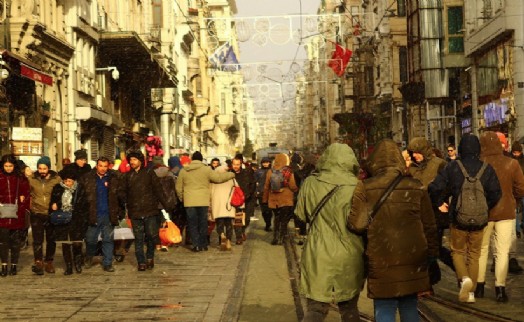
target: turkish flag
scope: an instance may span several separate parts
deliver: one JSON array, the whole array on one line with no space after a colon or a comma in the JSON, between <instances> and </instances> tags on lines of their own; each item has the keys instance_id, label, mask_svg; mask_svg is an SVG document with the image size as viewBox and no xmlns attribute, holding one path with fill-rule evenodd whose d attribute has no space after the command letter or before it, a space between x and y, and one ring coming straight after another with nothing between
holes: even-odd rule
<instances>
[{"instance_id":1,"label":"turkish flag","mask_svg":"<svg viewBox=\"0 0 524 322\"><path fill-rule=\"evenodd\" d=\"M331 60L329 60L328 65L331 69L332 68L336 75L341 76L343 75L349 61L352 55L352 51L346 48L342 47L338 44L336 44L336 47L334 52L333 52Z\"/></svg>"}]
</instances>

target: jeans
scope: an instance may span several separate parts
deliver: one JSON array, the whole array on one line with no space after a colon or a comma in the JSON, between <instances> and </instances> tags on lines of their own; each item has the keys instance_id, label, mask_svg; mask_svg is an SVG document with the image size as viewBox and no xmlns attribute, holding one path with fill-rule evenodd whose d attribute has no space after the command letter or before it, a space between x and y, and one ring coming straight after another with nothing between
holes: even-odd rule
<instances>
[{"instance_id":1,"label":"jeans","mask_svg":"<svg viewBox=\"0 0 524 322\"><path fill-rule=\"evenodd\" d=\"M374 299L374 313L376 322L396 322L396 313L398 308L400 316L400 322L419 322L419 316L417 308L417 294L410 295L401 297L385 299Z\"/></svg>"},{"instance_id":2,"label":"jeans","mask_svg":"<svg viewBox=\"0 0 524 322\"><path fill-rule=\"evenodd\" d=\"M303 318L302 322L312 322L323 321L327 315L330 307L330 303L326 303L320 302L307 298L307 309ZM348 301L341 302L337 303L342 322L359 322L360 318L359 311L357 305L359 295L358 295Z\"/></svg>"},{"instance_id":3,"label":"jeans","mask_svg":"<svg viewBox=\"0 0 524 322\"><path fill-rule=\"evenodd\" d=\"M138 264L146 264L146 258L153 261L155 249L157 244L160 244L159 235L159 222L158 215L153 216L145 217L137 219L131 219L132 223L132 227L135 238L135 254ZM144 255L144 244L146 244L146 252ZM207 212L206 214L206 221L207 219Z\"/></svg>"},{"instance_id":4,"label":"jeans","mask_svg":"<svg viewBox=\"0 0 524 322\"><path fill-rule=\"evenodd\" d=\"M53 261L56 250L56 243L55 238L54 227L49 221L49 216L45 214L36 214L32 213L30 217L31 226L33 238L33 247L34 259L42 261L43 259L43 246L44 234L46 238L46 248L45 261Z\"/></svg>"},{"instance_id":5,"label":"jeans","mask_svg":"<svg viewBox=\"0 0 524 322\"><path fill-rule=\"evenodd\" d=\"M189 230L193 247L197 247L202 248L207 247L208 243L207 238L207 232L208 224L207 220L208 216L208 206L204 207L186 207L186 211Z\"/></svg>"},{"instance_id":6,"label":"jeans","mask_svg":"<svg viewBox=\"0 0 524 322\"><path fill-rule=\"evenodd\" d=\"M216 218L216 222L217 232L220 240L221 233L224 233L227 239L230 240L232 239L233 231L232 218Z\"/></svg>"},{"instance_id":7,"label":"jeans","mask_svg":"<svg viewBox=\"0 0 524 322\"><path fill-rule=\"evenodd\" d=\"M97 219L98 223L94 226L89 226L86 235L86 257L92 257L96 255L97 247L98 237L101 233L102 243L102 247L103 259L102 263L104 267L112 265L113 258L114 240L114 228L110 222L109 215L101 218L99 216Z\"/></svg>"}]
</instances>

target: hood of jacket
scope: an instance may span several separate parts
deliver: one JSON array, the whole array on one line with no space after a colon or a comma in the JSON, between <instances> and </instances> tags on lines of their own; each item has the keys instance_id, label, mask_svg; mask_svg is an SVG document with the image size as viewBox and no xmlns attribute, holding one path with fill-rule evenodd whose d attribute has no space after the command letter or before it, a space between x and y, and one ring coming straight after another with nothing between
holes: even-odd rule
<instances>
[{"instance_id":1,"label":"hood of jacket","mask_svg":"<svg viewBox=\"0 0 524 322\"><path fill-rule=\"evenodd\" d=\"M369 171L372 176L376 176L378 174L383 173L387 171L387 169L393 169L398 172L403 173L406 166L405 161L398 147L396 142L390 139L384 139L378 143L375 147L373 152L369 157L367 163L367 167Z\"/></svg>"},{"instance_id":2,"label":"hood of jacket","mask_svg":"<svg viewBox=\"0 0 524 322\"><path fill-rule=\"evenodd\" d=\"M478 137L474 135L467 134L462 137L458 148L459 156L462 158L473 157L478 158L480 155L481 150L481 146ZM499 146L500 148L500 144L499 142Z\"/></svg>"},{"instance_id":3,"label":"hood of jacket","mask_svg":"<svg viewBox=\"0 0 524 322\"><path fill-rule=\"evenodd\" d=\"M275 156L275 159L274 159L272 168L279 170L286 166L288 166L290 161L289 156L285 154L281 153Z\"/></svg>"},{"instance_id":4,"label":"hood of jacket","mask_svg":"<svg viewBox=\"0 0 524 322\"><path fill-rule=\"evenodd\" d=\"M333 184L351 184L356 183L356 178L359 172L359 164L353 151L347 144L334 143L327 147L327 148L319 159L316 168L319 173L316 176L318 180Z\"/></svg>"},{"instance_id":5,"label":"hood of jacket","mask_svg":"<svg viewBox=\"0 0 524 322\"><path fill-rule=\"evenodd\" d=\"M162 166L157 168L154 171L158 177L164 177L171 173L169 168L165 166Z\"/></svg>"},{"instance_id":6,"label":"hood of jacket","mask_svg":"<svg viewBox=\"0 0 524 322\"><path fill-rule=\"evenodd\" d=\"M182 167L182 165L180 161L180 158L176 156L175 156L168 158L168 165L171 169L175 167L183 168Z\"/></svg>"},{"instance_id":7,"label":"hood of jacket","mask_svg":"<svg viewBox=\"0 0 524 322\"><path fill-rule=\"evenodd\" d=\"M199 169L203 167L208 167L202 161L198 160L192 160L188 165L184 166L184 169L189 172L192 171Z\"/></svg>"},{"instance_id":8,"label":"hood of jacket","mask_svg":"<svg viewBox=\"0 0 524 322\"><path fill-rule=\"evenodd\" d=\"M503 155L504 150L498 136L495 132L491 131L483 132L480 137L481 157L493 155Z\"/></svg>"},{"instance_id":9,"label":"hood of jacket","mask_svg":"<svg viewBox=\"0 0 524 322\"><path fill-rule=\"evenodd\" d=\"M431 145L428 140L422 137L417 137L412 139L408 145L407 149L412 152L419 153L423 155L425 160L430 160L433 156L433 151Z\"/></svg>"}]
</instances>

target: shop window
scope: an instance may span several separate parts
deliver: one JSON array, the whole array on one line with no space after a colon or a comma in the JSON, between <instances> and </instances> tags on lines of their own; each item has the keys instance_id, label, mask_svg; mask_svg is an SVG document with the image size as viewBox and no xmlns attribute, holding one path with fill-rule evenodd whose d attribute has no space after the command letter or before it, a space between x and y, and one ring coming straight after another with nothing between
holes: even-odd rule
<instances>
[{"instance_id":1,"label":"shop window","mask_svg":"<svg viewBox=\"0 0 524 322\"><path fill-rule=\"evenodd\" d=\"M464 49L463 30L464 30L463 23L463 7L448 7L448 53L463 53Z\"/></svg>"}]
</instances>

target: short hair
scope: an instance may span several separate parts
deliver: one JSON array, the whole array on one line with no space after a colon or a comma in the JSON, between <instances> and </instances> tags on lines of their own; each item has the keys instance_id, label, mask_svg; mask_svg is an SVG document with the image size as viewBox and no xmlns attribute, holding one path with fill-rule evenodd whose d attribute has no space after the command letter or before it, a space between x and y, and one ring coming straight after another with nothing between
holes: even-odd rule
<instances>
[{"instance_id":1,"label":"short hair","mask_svg":"<svg viewBox=\"0 0 524 322\"><path fill-rule=\"evenodd\" d=\"M108 164L111 163L109 159L108 158L104 156L100 156L97 160L97 165L99 161L100 162L107 162Z\"/></svg>"},{"instance_id":2,"label":"short hair","mask_svg":"<svg viewBox=\"0 0 524 322\"><path fill-rule=\"evenodd\" d=\"M211 161L211 162L218 161L220 164L220 160L217 158L213 158Z\"/></svg>"},{"instance_id":3,"label":"short hair","mask_svg":"<svg viewBox=\"0 0 524 322\"><path fill-rule=\"evenodd\" d=\"M453 148L455 151L456 148L454 144L453 143L449 143L447 146L447 148Z\"/></svg>"}]
</instances>

